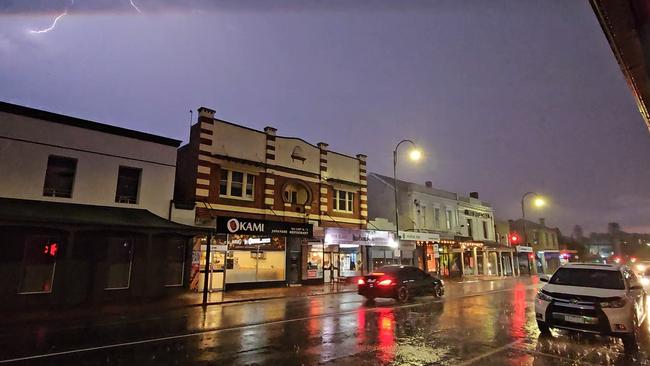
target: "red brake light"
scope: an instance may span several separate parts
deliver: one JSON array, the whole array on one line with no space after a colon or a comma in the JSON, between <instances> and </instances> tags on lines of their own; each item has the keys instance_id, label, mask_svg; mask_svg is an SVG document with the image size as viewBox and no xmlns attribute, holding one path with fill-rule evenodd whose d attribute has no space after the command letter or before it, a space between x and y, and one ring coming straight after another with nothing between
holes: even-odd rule
<instances>
[{"instance_id":1,"label":"red brake light","mask_svg":"<svg viewBox=\"0 0 650 366\"><path fill-rule=\"evenodd\" d=\"M385 279L379 282L378 283L379 286L388 286L392 284L393 283L392 279Z\"/></svg>"},{"instance_id":2,"label":"red brake light","mask_svg":"<svg viewBox=\"0 0 650 366\"><path fill-rule=\"evenodd\" d=\"M381 272L373 272L369 275L374 276L382 276L385 274Z\"/></svg>"},{"instance_id":3,"label":"red brake light","mask_svg":"<svg viewBox=\"0 0 650 366\"><path fill-rule=\"evenodd\" d=\"M360 285L364 285L365 283L365 281L364 280L360 278L359 280L358 278L357 284Z\"/></svg>"}]
</instances>

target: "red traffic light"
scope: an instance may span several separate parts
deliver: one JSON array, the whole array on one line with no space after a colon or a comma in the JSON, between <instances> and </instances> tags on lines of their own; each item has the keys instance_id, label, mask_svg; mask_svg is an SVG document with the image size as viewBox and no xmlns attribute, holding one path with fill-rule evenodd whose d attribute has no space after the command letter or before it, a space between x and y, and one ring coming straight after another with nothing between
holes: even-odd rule
<instances>
[{"instance_id":1,"label":"red traffic light","mask_svg":"<svg viewBox=\"0 0 650 366\"><path fill-rule=\"evenodd\" d=\"M57 255L56 254L58 250L58 244L56 243L49 243L44 246L43 254L47 254L53 257Z\"/></svg>"},{"instance_id":2,"label":"red traffic light","mask_svg":"<svg viewBox=\"0 0 650 366\"><path fill-rule=\"evenodd\" d=\"M513 233L511 234L510 235L510 240L512 244L518 244L520 242L520 238L518 234L514 233Z\"/></svg>"}]
</instances>

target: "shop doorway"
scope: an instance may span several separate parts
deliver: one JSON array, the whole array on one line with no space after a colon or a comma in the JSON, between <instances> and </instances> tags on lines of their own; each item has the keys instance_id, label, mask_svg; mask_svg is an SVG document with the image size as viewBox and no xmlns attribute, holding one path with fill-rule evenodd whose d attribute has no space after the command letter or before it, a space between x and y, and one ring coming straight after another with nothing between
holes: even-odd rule
<instances>
[{"instance_id":1,"label":"shop doorway","mask_svg":"<svg viewBox=\"0 0 650 366\"><path fill-rule=\"evenodd\" d=\"M339 264L339 250L338 246L331 245L325 247L323 255L323 268L324 282L326 283L333 282L338 279L339 275L339 270L338 272Z\"/></svg>"},{"instance_id":2,"label":"shop doorway","mask_svg":"<svg viewBox=\"0 0 650 366\"><path fill-rule=\"evenodd\" d=\"M288 238L287 241L287 281L289 285L298 285L302 282L300 280L301 270L301 239L297 238Z\"/></svg>"},{"instance_id":3,"label":"shop doorway","mask_svg":"<svg viewBox=\"0 0 650 366\"><path fill-rule=\"evenodd\" d=\"M203 292L206 286L206 260L208 261L208 265L207 287L208 291L223 291L224 287L225 272L224 272L226 256L226 246L218 244L218 240L213 240L210 249L210 254L208 259L207 252L207 237L197 237L194 242L192 256L192 267L190 277L190 289L197 292Z\"/></svg>"}]
</instances>

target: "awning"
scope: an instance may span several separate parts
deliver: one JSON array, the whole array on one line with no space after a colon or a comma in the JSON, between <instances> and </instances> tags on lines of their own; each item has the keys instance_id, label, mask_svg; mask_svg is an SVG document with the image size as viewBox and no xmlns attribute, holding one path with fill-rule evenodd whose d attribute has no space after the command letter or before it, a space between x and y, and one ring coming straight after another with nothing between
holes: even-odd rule
<instances>
[{"instance_id":1,"label":"awning","mask_svg":"<svg viewBox=\"0 0 650 366\"><path fill-rule=\"evenodd\" d=\"M130 208L89 205L43 201L0 198L0 224L30 223L37 224L57 224L88 227L93 226L97 228L102 227L106 229L116 228L143 231L173 232L187 234L196 234L206 232L204 229L175 223L158 216L147 210Z\"/></svg>"}]
</instances>

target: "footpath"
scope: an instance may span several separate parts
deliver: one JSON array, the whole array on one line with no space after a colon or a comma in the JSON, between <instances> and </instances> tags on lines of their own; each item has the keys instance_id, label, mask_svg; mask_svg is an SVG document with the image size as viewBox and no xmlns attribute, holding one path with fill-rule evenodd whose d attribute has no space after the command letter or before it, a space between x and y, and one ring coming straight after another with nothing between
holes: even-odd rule
<instances>
[{"instance_id":1,"label":"footpath","mask_svg":"<svg viewBox=\"0 0 650 366\"><path fill-rule=\"evenodd\" d=\"M86 319L90 320L105 317L133 316L140 312L144 314L178 308L202 306L202 293L187 292L176 296L157 300L153 300L115 304L95 304L63 309L52 309L21 312L17 311L7 317L0 317L0 327L19 324L37 323L43 321L64 321L68 319ZM208 306L289 298L296 298L356 292L356 284L338 283L331 284L288 287L213 292L208 294ZM490 282L491 286L500 287L498 282L511 281L521 277L468 276L464 278L444 279L446 286L446 293L449 294L451 290L459 295L471 294L485 288L485 281Z\"/></svg>"}]
</instances>

